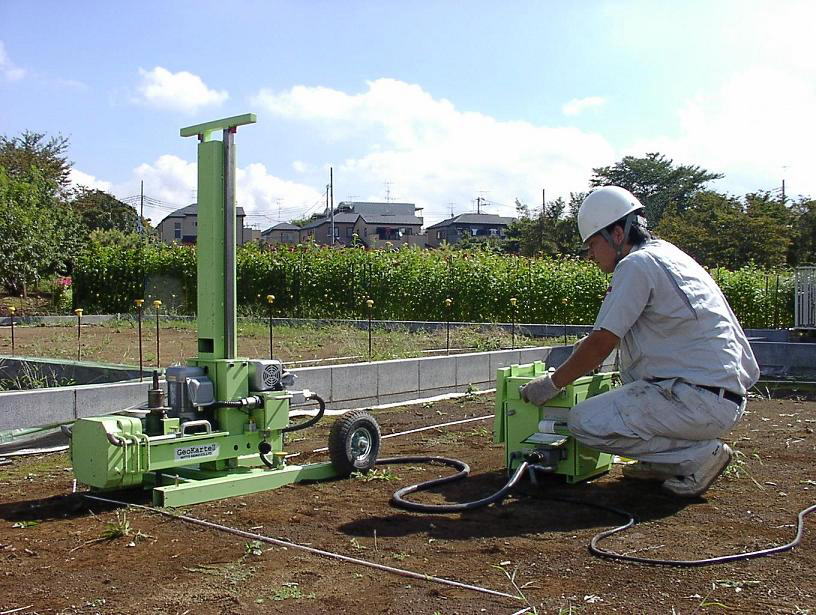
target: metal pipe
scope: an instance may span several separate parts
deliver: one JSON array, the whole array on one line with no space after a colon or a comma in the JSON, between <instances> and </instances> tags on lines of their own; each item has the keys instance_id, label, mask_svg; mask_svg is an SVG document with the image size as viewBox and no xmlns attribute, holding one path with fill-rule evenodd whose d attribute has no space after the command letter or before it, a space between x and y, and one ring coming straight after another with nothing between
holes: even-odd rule
<instances>
[{"instance_id":1,"label":"metal pipe","mask_svg":"<svg viewBox=\"0 0 816 615\"><path fill-rule=\"evenodd\" d=\"M225 359L235 359L236 348L235 333L236 296L235 265L236 222L235 201L235 160L234 137L236 127L223 129L224 167L224 205L225 224L224 228L225 272L224 280L225 284L224 305Z\"/></svg>"},{"instance_id":2,"label":"metal pipe","mask_svg":"<svg viewBox=\"0 0 816 615\"><path fill-rule=\"evenodd\" d=\"M486 594L518 600L522 597L477 586L428 575L347 556L319 549L234 528L184 515L175 514L168 511L141 505L127 503L107 498L83 494L86 499L122 506L137 508L162 515L189 523L233 534L245 538L284 547L302 550L317 555L369 567L420 580L439 583L458 588L471 590Z\"/></svg>"}]
</instances>

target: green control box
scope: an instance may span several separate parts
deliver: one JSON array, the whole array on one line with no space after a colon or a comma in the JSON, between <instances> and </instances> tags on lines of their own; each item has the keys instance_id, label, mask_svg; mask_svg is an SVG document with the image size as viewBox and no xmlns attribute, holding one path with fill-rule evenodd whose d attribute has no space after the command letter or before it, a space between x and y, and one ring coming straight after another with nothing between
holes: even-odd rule
<instances>
[{"instance_id":1,"label":"green control box","mask_svg":"<svg viewBox=\"0 0 816 615\"><path fill-rule=\"evenodd\" d=\"M531 364L499 368L497 375L496 400L496 412L494 422L494 443L505 443L505 461L509 472L514 471L523 460L525 454L537 450L548 450L548 456L557 460L553 472L559 475L563 475L568 483L575 483L610 471L613 456L582 445L572 437L567 429L567 417L571 408L589 397L608 391L612 388L614 373L602 373L581 378L565 388L557 397L541 408L525 402L520 398L519 388L531 380L546 373L547 369L543 362L537 361Z\"/></svg>"}]
</instances>

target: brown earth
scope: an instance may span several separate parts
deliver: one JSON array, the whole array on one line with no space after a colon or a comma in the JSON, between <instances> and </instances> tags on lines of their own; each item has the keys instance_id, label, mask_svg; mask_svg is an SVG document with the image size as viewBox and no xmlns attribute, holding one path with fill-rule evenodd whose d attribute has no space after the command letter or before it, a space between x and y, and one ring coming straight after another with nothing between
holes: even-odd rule
<instances>
[{"instance_id":1,"label":"brown earth","mask_svg":"<svg viewBox=\"0 0 816 615\"><path fill-rule=\"evenodd\" d=\"M572 487L553 478L537 488L525 482L503 504L461 514L429 515L399 511L388 504L395 489L450 472L428 463L381 467L372 480L350 479L294 485L259 494L187 507L184 514L267 536L524 597L517 600L411 578L310 554L292 547L253 544L250 540L139 510L126 512L130 535L104 540L102 531L117 520L117 509L71 495L72 478L66 453L20 458L0 469L0 612L41 613L171 613L175 614L256 613L419 613L424 614L517 613L529 606L541 613L816 613L816 535L812 515L799 548L770 557L700 568L658 567L618 563L591 556L586 546L594 534L625 521L613 514L574 504L550 501L549 496L565 496L622 508L637 515L641 523L602 544L618 552L665 559L693 559L784 545L795 537L796 512L816 503L816 402L772 399L751 401L748 415L729 438L738 454L729 469L702 500L681 501L662 494L657 486L621 480L620 465L598 480ZM502 447L491 442L492 421L484 420L384 440L381 455L434 454L459 458L471 464L472 477L413 497L424 502L471 501L497 490L505 481ZM385 434L494 412L492 395L374 411ZM309 451L325 445L330 418L314 428L296 433L287 451ZM148 504L146 493L137 490L112 496ZM302 454L302 461L322 459L322 455Z\"/></svg>"},{"instance_id":2,"label":"brown earth","mask_svg":"<svg viewBox=\"0 0 816 615\"><path fill-rule=\"evenodd\" d=\"M78 353L81 360L139 366L139 339L136 324L128 319L101 325L83 325L78 333L76 326L15 326L15 341L13 354L10 326L0 327L0 355L9 355L77 360ZM424 355L430 352L443 352L447 349L495 350L500 348L545 345L551 340L512 335L498 328L451 328L449 342L444 329L432 332L387 331L375 327L372 332L372 359L377 360ZM282 326L273 328L273 356L296 368L295 362L309 362L339 357L344 363L368 360L368 332L348 326L302 327ZM143 323L142 343L143 363L146 369L156 365L166 366L175 363L183 363L197 354L197 335L194 323L161 322L157 363L157 353L155 321L147 321ZM269 332L263 324L239 323L237 331L239 356L251 358L269 358Z\"/></svg>"}]
</instances>

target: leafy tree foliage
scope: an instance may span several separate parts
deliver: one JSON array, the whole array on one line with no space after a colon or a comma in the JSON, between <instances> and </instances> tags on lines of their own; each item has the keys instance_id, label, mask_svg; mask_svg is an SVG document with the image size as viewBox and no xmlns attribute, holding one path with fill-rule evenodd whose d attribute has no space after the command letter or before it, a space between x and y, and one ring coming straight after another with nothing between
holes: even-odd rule
<instances>
[{"instance_id":1,"label":"leafy tree foliage","mask_svg":"<svg viewBox=\"0 0 816 615\"><path fill-rule=\"evenodd\" d=\"M44 133L25 131L18 137L9 138L0 135L0 166L4 167L8 176L12 179L26 178L31 177L32 168L38 169L41 177L51 185L53 190L58 191L66 189L69 183L69 175L72 164L67 158L66 154L69 144L68 138L59 135L46 140Z\"/></svg>"},{"instance_id":2,"label":"leafy tree foliage","mask_svg":"<svg viewBox=\"0 0 816 615\"><path fill-rule=\"evenodd\" d=\"M4 238L0 244L0 282L10 293L26 295L27 286L50 274L69 271L71 254L77 254L80 238L80 222L71 209L55 197L55 182L45 177L36 167L32 167L27 176L11 177L4 167L0 166L0 237Z\"/></svg>"},{"instance_id":3,"label":"leafy tree foliage","mask_svg":"<svg viewBox=\"0 0 816 615\"><path fill-rule=\"evenodd\" d=\"M705 266L736 269L749 263L765 268L784 266L789 248L792 244L794 233L793 226L794 216L782 203L771 198L768 193L747 194L744 201L711 191L703 191L691 198L682 212L676 204L671 204L655 230L657 235L675 244Z\"/></svg>"},{"instance_id":4,"label":"leafy tree foliage","mask_svg":"<svg viewBox=\"0 0 816 615\"><path fill-rule=\"evenodd\" d=\"M75 191L70 204L73 209L81 218L84 225L89 231L96 230L117 230L127 234L139 230L139 217L134 208L120 201L108 193L101 190L81 187Z\"/></svg>"},{"instance_id":5,"label":"leafy tree foliage","mask_svg":"<svg viewBox=\"0 0 816 615\"><path fill-rule=\"evenodd\" d=\"M789 210L794 220L794 235L788 255L788 264L793 265L816 265L816 200L803 197L792 203Z\"/></svg>"},{"instance_id":6,"label":"leafy tree foliage","mask_svg":"<svg viewBox=\"0 0 816 615\"><path fill-rule=\"evenodd\" d=\"M659 153L647 153L645 157L626 156L620 161L611 166L595 168L590 182L591 188L607 185L616 185L627 189L640 199L646 209L646 216L652 226L657 225L668 207L673 204L677 212L683 212L690 203L695 194L702 190L707 182L724 177L722 174L713 173L695 165L675 165L672 160Z\"/></svg>"},{"instance_id":7,"label":"leafy tree foliage","mask_svg":"<svg viewBox=\"0 0 816 615\"><path fill-rule=\"evenodd\" d=\"M577 211L586 193L571 193L569 204L560 198L546 203L538 215L531 214L529 206L517 201L517 219L508 227L505 247L506 251L527 256L542 255L552 256L562 254L574 255L580 252L581 244L577 229Z\"/></svg>"}]
</instances>

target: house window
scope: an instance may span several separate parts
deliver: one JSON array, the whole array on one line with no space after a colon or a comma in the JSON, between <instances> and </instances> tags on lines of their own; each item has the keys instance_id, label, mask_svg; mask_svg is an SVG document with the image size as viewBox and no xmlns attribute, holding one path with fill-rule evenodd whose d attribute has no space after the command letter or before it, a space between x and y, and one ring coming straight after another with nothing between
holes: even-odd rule
<instances>
[{"instance_id":1,"label":"house window","mask_svg":"<svg viewBox=\"0 0 816 615\"><path fill-rule=\"evenodd\" d=\"M346 237L351 239L352 235L353 228L349 226L350 227L346 227Z\"/></svg>"},{"instance_id":2,"label":"house window","mask_svg":"<svg viewBox=\"0 0 816 615\"><path fill-rule=\"evenodd\" d=\"M181 239L182 237L182 226L180 222L174 222L174 239Z\"/></svg>"},{"instance_id":3,"label":"house window","mask_svg":"<svg viewBox=\"0 0 816 615\"><path fill-rule=\"evenodd\" d=\"M443 231L437 231L437 239L440 239L440 241L443 237Z\"/></svg>"}]
</instances>

